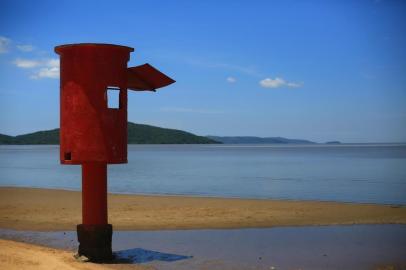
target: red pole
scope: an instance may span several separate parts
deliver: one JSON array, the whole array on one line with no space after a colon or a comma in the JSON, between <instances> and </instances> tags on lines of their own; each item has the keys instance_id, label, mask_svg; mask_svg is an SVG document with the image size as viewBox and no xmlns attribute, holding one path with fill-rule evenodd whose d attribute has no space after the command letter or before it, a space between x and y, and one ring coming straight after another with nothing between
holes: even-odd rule
<instances>
[{"instance_id":1,"label":"red pole","mask_svg":"<svg viewBox=\"0 0 406 270\"><path fill-rule=\"evenodd\" d=\"M108 223L107 206L107 164L103 163L82 163L82 218L83 224L88 225L104 225Z\"/></svg>"},{"instance_id":2,"label":"red pole","mask_svg":"<svg viewBox=\"0 0 406 270\"><path fill-rule=\"evenodd\" d=\"M78 255L84 255L93 261L104 261L113 259L112 250L112 225L108 224L107 205L107 164L100 162L85 162L82 165L82 223L77 225L77 229L79 245Z\"/></svg>"}]
</instances>

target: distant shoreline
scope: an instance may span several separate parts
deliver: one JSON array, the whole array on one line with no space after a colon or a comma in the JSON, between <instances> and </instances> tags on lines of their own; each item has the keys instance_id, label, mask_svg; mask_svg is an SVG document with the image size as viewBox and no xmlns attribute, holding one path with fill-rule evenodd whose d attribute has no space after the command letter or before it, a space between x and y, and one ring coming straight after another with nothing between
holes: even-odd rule
<instances>
[{"instance_id":1,"label":"distant shoreline","mask_svg":"<svg viewBox=\"0 0 406 270\"><path fill-rule=\"evenodd\" d=\"M367 202L348 201L313 199L300 199L278 198L256 197L231 196L225 195L221 196L217 195L200 194L174 193L158 193L128 192L108 192L109 195L137 196L154 197L160 198L161 197L188 198L213 199L237 200L260 201L270 201L293 202L300 202L307 203L305 202L316 203L329 203L346 204L365 205L388 206L394 208L402 207L406 208L406 204L396 203L389 203ZM76 188L69 188L47 187L25 186L17 186L9 185L1 186L0 184L0 195L1 193L1 189L24 189L43 190L58 191L77 192L81 193L81 190Z\"/></svg>"},{"instance_id":2,"label":"distant shoreline","mask_svg":"<svg viewBox=\"0 0 406 270\"><path fill-rule=\"evenodd\" d=\"M365 143L342 143L338 144L320 143L305 143L301 144L297 143L211 143L207 144L197 143L129 143L126 145L133 146L158 146L185 145L214 146L218 147L231 146L282 146L307 146L311 147L324 146L328 147L351 146L405 146L406 142L380 142L376 143L372 142L367 142ZM0 143L0 146L48 146L59 146L59 143L49 144L4 144Z\"/></svg>"},{"instance_id":3,"label":"distant shoreline","mask_svg":"<svg viewBox=\"0 0 406 270\"><path fill-rule=\"evenodd\" d=\"M165 230L188 229L222 229L245 228L260 228L290 226L332 225L365 224L406 224L406 206L400 206L308 201L294 201L255 199L216 198L181 196L169 196L109 194L109 221L119 230ZM74 230L76 225L81 223L81 193L77 191L25 188L10 188L0 187L0 228L20 230L49 231Z\"/></svg>"},{"instance_id":4,"label":"distant shoreline","mask_svg":"<svg viewBox=\"0 0 406 270\"><path fill-rule=\"evenodd\" d=\"M270 144L316 144L316 142L303 139L292 139L281 137L269 137L247 136L200 136L184 131L175 129L165 128L142 124L139 124L128 122L127 134L129 144ZM15 136L0 134L0 145L8 145L13 144L18 145L23 144L32 145L41 144L48 145L59 144L60 130L58 128L50 130L43 130ZM335 140L325 142L325 144L341 144L340 141Z\"/></svg>"}]
</instances>

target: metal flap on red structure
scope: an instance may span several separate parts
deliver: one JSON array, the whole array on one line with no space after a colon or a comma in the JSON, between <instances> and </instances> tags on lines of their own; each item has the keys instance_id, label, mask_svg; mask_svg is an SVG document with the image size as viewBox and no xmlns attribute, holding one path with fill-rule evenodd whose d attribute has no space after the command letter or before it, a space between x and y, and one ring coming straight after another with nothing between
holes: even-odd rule
<instances>
[{"instance_id":1,"label":"metal flap on red structure","mask_svg":"<svg viewBox=\"0 0 406 270\"><path fill-rule=\"evenodd\" d=\"M156 89L169 85L176 81L172 79L153 67L147 63L136 67L131 67L127 69L128 79L128 89L138 91L156 91Z\"/></svg>"}]
</instances>

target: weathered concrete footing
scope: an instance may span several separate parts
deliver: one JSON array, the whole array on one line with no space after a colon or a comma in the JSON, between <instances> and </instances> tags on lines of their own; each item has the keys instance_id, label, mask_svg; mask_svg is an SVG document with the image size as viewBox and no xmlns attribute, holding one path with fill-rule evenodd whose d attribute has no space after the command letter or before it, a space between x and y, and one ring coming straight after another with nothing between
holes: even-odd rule
<instances>
[{"instance_id":1,"label":"weathered concrete footing","mask_svg":"<svg viewBox=\"0 0 406 270\"><path fill-rule=\"evenodd\" d=\"M102 262L109 261L113 259L112 248L112 232L113 232L111 224L101 225L96 225L78 224L77 227L77 233L79 244L79 248L78 252L79 256L83 256L87 257L90 261L95 262Z\"/></svg>"}]
</instances>

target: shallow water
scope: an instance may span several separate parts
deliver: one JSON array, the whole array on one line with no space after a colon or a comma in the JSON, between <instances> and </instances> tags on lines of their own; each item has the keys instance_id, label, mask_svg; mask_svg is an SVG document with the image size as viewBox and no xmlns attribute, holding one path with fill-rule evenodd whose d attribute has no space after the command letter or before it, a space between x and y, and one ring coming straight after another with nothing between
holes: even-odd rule
<instances>
[{"instance_id":1,"label":"shallow water","mask_svg":"<svg viewBox=\"0 0 406 270\"><path fill-rule=\"evenodd\" d=\"M139 263L152 265L158 269L269 269L323 269L373 269L378 265L401 264L406 265L406 225L355 225L351 226L328 226L292 227L260 229L214 230L147 231L116 231L113 235L113 249L120 258L128 259L134 263ZM15 239L60 248L76 250L76 232L25 232L0 229L0 238Z\"/></svg>"},{"instance_id":2,"label":"shallow water","mask_svg":"<svg viewBox=\"0 0 406 270\"><path fill-rule=\"evenodd\" d=\"M109 166L109 191L121 193L152 194L175 194L226 197L287 199L344 201L349 202L362 202L406 205L406 144L372 144L370 145L130 145L128 151L128 164ZM59 146L5 146L0 148L0 186L18 186L80 190L81 181L80 166L63 166L59 164Z\"/></svg>"}]
</instances>

